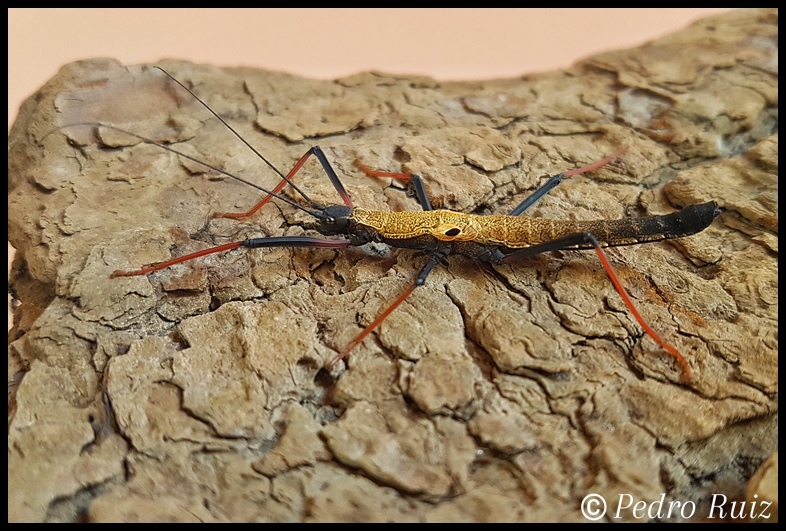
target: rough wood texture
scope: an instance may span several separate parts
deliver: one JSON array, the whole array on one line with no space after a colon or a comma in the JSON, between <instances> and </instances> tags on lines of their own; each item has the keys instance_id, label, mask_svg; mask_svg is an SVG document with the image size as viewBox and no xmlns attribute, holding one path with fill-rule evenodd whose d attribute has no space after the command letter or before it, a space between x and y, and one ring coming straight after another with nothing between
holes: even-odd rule
<instances>
[{"instance_id":1,"label":"rough wood texture","mask_svg":"<svg viewBox=\"0 0 786 531\"><path fill-rule=\"evenodd\" d=\"M405 249L382 257L369 250L234 250L144 277L109 279L113 272L249 236L308 234L308 218L285 203L271 204L249 222L210 218L210 212L245 210L258 199L257 192L170 153L108 129L63 126L86 121L107 123L170 144L263 185L274 186L278 179L211 115L154 69L99 59L71 64L26 102L9 137L9 239L18 251L10 285L20 303L9 339L8 520L71 520L486 521L583 520L580 501L591 492L607 497L611 519L623 493L638 500L696 502L693 520L707 518L713 492L742 501L748 478L777 449L778 333L777 230L777 10L750 10L712 18L642 47L594 56L565 71L483 82L448 82L374 72L328 82L244 68L219 68L169 61L160 64L198 93L274 163L287 170L310 145L322 145L358 207L417 210L416 202L383 180L370 179L351 164L358 157L373 168L423 174L437 203L463 212L505 213L550 174L591 163L626 145L625 159L599 171L569 179L528 213L551 218L596 219L667 213L688 204L716 200L726 211L708 230L686 239L614 250L611 258L644 316L688 358L694 379L684 386L668 355L643 336L591 251L550 254L508 268L452 257L350 357L348 367L329 373L322 367L409 283L425 259ZM339 202L318 164L312 162L296 180L317 202Z\"/></svg>"}]
</instances>

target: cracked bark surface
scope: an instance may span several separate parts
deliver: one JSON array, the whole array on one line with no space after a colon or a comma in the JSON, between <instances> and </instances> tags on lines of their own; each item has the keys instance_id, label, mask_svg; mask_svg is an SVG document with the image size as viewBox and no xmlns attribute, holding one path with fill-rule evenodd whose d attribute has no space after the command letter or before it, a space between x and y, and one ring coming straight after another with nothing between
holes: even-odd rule
<instances>
[{"instance_id":1,"label":"cracked bark surface","mask_svg":"<svg viewBox=\"0 0 786 531\"><path fill-rule=\"evenodd\" d=\"M323 367L409 284L426 259L408 250L237 250L196 260L144 277L109 279L111 273L247 237L311 234L308 216L283 203L271 203L249 221L209 218L213 211L243 211L260 199L256 191L164 150L108 128L65 126L98 121L162 142L270 188L279 180L205 109L153 68L100 59L70 64L25 103L9 136L9 239L18 251L9 286L20 302L9 338L9 521L73 520L482 521L584 520L579 505L588 492L605 495L612 514L621 495L696 503L695 519L705 518L713 492L744 500L747 479L777 449L777 165L777 10L746 10L707 19L642 47L594 56L564 71L482 82L446 82L374 72L326 82L246 68L219 68L165 60L160 65L189 86L284 172L313 144L322 146L358 207L418 211L417 204L388 180L367 178L351 164L357 157L372 168L422 174L435 204L462 212L506 213L549 175L594 162L625 145L625 157L602 170L569 178L526 214L578 220L664 214L687 205L715 199L725 211L705 232L683 239L619 249L609 254L645 319L686 356L694 375L681 386L677 367L636 325L592 252L550 253L509 268L452 256L348 358L348 365L330 372ZM318 164L310 161L295 181L320 204L340 202Z\"/></svg>"}]
</instances>

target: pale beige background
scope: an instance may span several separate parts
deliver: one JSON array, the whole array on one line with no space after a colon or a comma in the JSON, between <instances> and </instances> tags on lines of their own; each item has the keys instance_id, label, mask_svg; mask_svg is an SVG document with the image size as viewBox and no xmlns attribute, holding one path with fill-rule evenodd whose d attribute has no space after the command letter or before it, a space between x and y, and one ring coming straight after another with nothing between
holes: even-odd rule
<instances>
[{"instance_id":1,"label":"pale beige background","mask_svg":"<svg viewBox=\"0 0 786 531\"><path fill-rule=\"evenodd\" d=\"M601 51L634 46L681 28L695 19L725 11L720 8L688 9L323 9L313 10L286 8L245 10L161 9L8 9L8 121L10 128L21 102L55 74L61 65L79 59L110 56L128 64L155 62L162 58L176 58L219 65L243 65L287 71L309 77L332 78L372 69L394 73L423 74L445 80L511 77L530 72L563 68L584 57ZM12 249L9 245L9 268Z\"/></svg>"}]
</instances>

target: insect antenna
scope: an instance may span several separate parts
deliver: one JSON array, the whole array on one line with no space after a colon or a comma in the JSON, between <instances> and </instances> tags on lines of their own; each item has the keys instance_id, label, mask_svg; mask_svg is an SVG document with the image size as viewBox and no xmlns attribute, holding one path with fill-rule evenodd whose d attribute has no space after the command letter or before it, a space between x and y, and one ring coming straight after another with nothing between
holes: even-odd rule
<instances>
[{"instance_id":1,"label":"insect antenna","mask_svg":"<svg viewBox=\"0 0 786 531\"><path fill-rule=\"evenodd\" d=\"M310 204L316 208L322 206L312 200L289 178L282 172L241 135L224 119L201 99L200 97L183 83L165 70L158 66L154 66L159 70L185 90L197 101L213 115L260 159L270 168L274 171Z\"/></svg>"},{"instance_id":2,"label":"insect antenna","mask_svg":"<svg viewBox=\"0 0 786 531\"><path fill-rule=\"evenodd\" d=\"M325 207L313 201L303 194L304 198L310 203L313 209L309 209L299 204L295 201L243 178L174 148L168 145L118 127L97 122L84 122L64 125L60 128L81 127L89 126L105 128L125 134L138 139L147 144L153 145L187 159L263 192L295 207L318 219L323 219L326 217L323 211ZM290 180L285 177L283 179L291 184Z\"/></svg>"}]
</instances>

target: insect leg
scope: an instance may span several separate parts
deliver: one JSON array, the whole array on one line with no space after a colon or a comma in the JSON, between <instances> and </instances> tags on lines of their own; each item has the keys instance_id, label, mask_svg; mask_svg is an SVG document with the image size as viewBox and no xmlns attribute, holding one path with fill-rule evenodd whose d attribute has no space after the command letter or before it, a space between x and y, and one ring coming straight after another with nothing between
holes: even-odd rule
<instances>
[{"instance_id":1,"label":"insect leg","mask_svg":"<svg viewBox=\"0 0 786 531\"><path fill-rule=\"evenodd\" d=\"M510 263L517 260L529 257L545 252L571 248L580 245L588 243L592 244L601 261L612 283L633 316L648 335L672 356L682 372L681 381L685 383L689 382L691 375L690 367L684 357L678 352L676 348L665 342L645 320L638 311L621 282L597 239L591 233L581 232L516 251L507 255L502 259L502 263Z\"/></svg>"},{"instance_id":2,"label":"insect leg","mask_svg":"<svg viewBox=\"0 0 786 531\"><path fill-rule=\"evenodd\" d=\"M520 215L554 188L561 183L564 178L598 169L618 158L627 150L623 149L597 162L590 165L565 172L552 176L532 194L511 211L509 215L514 216Z\"/></svg>"},{"instance_id":3,"label":"insect leg","mask_svg":"<svg viewBox=\"0 0 786 531\"><path fill-rule=\"evenodd\" d=\"M352 207L351 200L346 190L322 150L319 146L314 146L305 153L288 173L276 187L272 190L273 194L269 194L256 204L249 211L240 213L218 212L212 214L213 219L217 217L235 219L243 219L251 216L266 204L288 184L293 184L291 180L294 176L303 166L310 156L315 156L322 166L326 174L344 202L348 207Z\"/></svg>"},{"instance_id":4,"label":"insect leg","mask_svg":"<svg viewBox=\"0 0 786 531\"><path fill-rule=\"evenodd\" d=\"M357 336L341 353L328 363L326 367L329 369L349 354L353 348L359 344L378 326L401 304L409 297L416 288L423 285L427 277L435 265L443 260L445 257L444 253L437 253L432 255L429 261L419 273L410 287L406 290L382 313Z\"/></svg>"},{"instance_id":5,"label":"insect leg","mask_svg":"<svg viewBox=\"0 0 786 531\"><path fill-rule=\"evenodd\" d=\"M137 270L116 270L111 274L111 278L144 275L203 256L230 250L242 247L251 248L274 247L327 248L347 248L351 243L347 240L337 240L309 237L286 236L282 237L254 238L225 244L192 253L165 261L148 265Z\"/></svg>"},{"instance_id":6,"label":"insect leg","mask_svg":"<svg viewBox=\"0 0 786 531\"><path fill-rule=\"evenodd\" d=\"M425 211L430 211L435 209L432 206L426 190L425 184L423 180L419 175L413 174L412 177L412 182L415 192L416 196L421 207Z\"/></svg>"},{"instance_id":7,"label":"insect leg","mask_svg":"<svg viewBox=\"0 0 786 531\"><path fill-rule=\"evenodd\" d=\"M352 207L351 201L348 194L319 146L315 146L302 156L296 165L286 176L262 154L255 148L225 120L188 87L161 67L155 67L187 92L216 118L260 159L270 168L282 177L282 182L274 189L274 193L280 192L286 184L290 184L297 192L313 206L318 206L301 190L290 180L303 165L310 155L314 155L319 161L334 187L338 192L347 207ZM269 194L246 213L215 213L212 217L221 217L235 219L241 219L251 216L273 197Z\"/></svg>"},{"instance_id":8,"label":"insect leg","mask_svg":"<svg viewBox=\"0 0 786 531\"><path fill-rule=\"evenodd\" d=\"M391 178L410 181L414 189L415 195L421 207L425 211L430 211L434 209L430 201L424 181L419 175L408 173L385 172L381 171L373 170L356 159L354 163L360 169L369 176L387 178Z\"/></svg>"}]
</instances>

